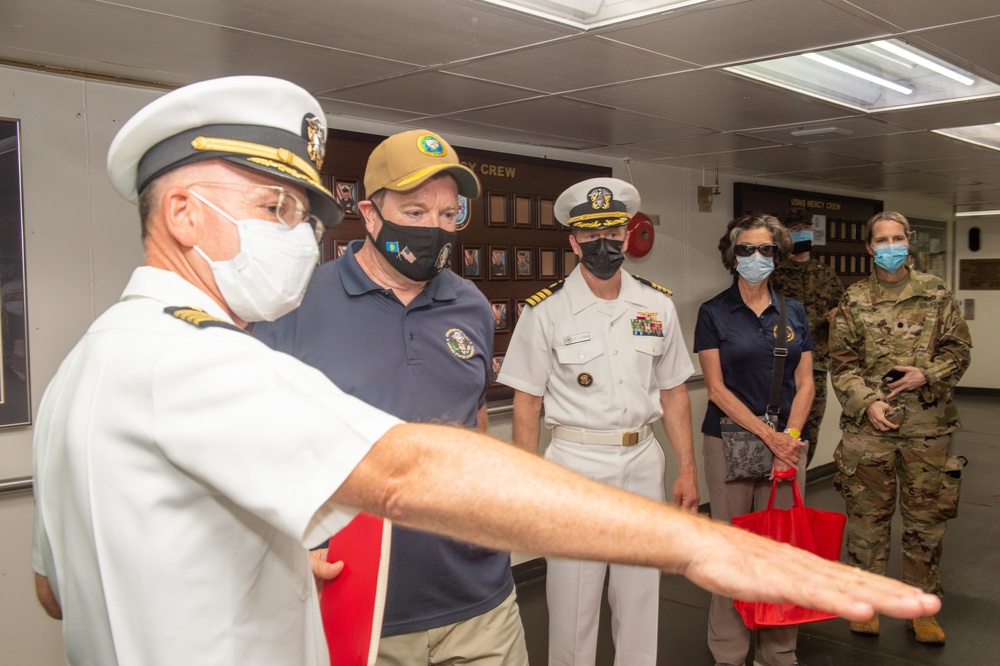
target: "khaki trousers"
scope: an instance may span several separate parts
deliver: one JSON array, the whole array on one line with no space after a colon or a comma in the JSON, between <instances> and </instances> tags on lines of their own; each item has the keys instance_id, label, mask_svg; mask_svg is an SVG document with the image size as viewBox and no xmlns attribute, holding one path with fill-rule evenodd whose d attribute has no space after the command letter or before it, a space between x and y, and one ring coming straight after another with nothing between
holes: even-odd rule
<instances>
[{"instance_id":1,"label":"khaki trousers","mask_svg":"<svg viewBox=\"0 0 1000 666\"><path fill-rule=\"evenodd\" d=\"M728 664L743 664L749 651L751 637L755 637L755 661L765 666L791 666L796 660L797 627L766 629L753 632L747 628L733 606L730 598L713 595L710 603L708 629L708 645L716 662ZM747 481L725 482L726 468L721 439L705 435L703 448L706 483L708 487L712 518L729 523L733 517L766 509L772 486L771 481L755 482ZM782 482L779 487L774 506L778 508L791 508L793 501L790 483ZM806 456L804 449L800 455L797 481L804 497L805 491Z\"/></svg>"},{"instance_id":2,"label":"khaki trousers","mask_svg":"<svg viewBox=\"0 0 1000 666\"><path fill-rule=\"evenodd\" d=\"M460 666L472 664L479 666L528 666L528 662L523 629L516 601L516 592L512 591L510 595L496 608L473 618L430 630L385 637L380 640L377 666Z\"/></svg>"}]
</instances>

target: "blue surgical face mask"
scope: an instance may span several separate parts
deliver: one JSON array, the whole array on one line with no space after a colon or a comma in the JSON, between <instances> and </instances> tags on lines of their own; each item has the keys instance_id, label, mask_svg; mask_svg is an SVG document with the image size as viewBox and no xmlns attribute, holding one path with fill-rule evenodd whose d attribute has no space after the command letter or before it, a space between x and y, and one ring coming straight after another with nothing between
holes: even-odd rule
<instances>
[{"instance_id":1,"label":"blue surgical face mask","mask_svg":"<svg viewBox=\"0 0 1000 666\"><path fill-rule=\"evenodd\" d=\"M793 245L791 254L795 255L810 251L813 243L814 236L812 230L790 231L790 235Z\"/></svg>"},{"instance_id":2,"label":"blue surgical face mask","mask_svg":"<svg viewBox=\"0 0 1000 666\"><path fill-rule=\"evenodd\" d=\"M773 257L764 257L759 252L755 252L751 257L737 257L737 272L750 284L755 285L760 283L767 279L774 269L774 262Z\"/></svg>"},{"instance_id":3,"label":"blue surgical face mask","mask_svg":"<svg viewBox=\"0 0 1000 666\"><path fill-rule=\"evenodd\" d=\"M873 247L874 261L876 265L891 273L895 273L904 263L908 254L908 246L905 244L885 244Z\"/></svg>"}]
</instances>

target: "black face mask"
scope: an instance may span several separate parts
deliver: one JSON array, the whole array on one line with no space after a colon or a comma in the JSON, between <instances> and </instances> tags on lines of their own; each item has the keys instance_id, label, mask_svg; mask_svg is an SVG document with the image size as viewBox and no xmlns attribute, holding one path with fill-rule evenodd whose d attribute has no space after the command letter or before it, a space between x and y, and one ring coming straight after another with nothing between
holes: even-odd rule
<instances>
[{"instance_id":1,"label":"black face mask","mask_svg":"<svg viewBox=\"0 0 1000 666\"><path fill-rule=\"evenodd\" d=\"M600 238L592 241L578 243L582 253L581 262L596 278L603 280L608 280L614 276L624 261L622 250L625 240L613 240L606 238Z\"/></svg>"},{"instance_id":2,"label":"black face mask","mask_svg":"<svg viewBox=\"0 0 1000 666\"><path fill-rule=\"evenodd\" d=\"M418 227L395 224L385 219L376 205L372 202L373 207L382 222L382 226L377 238L372 238L370 233L366 234L372 240L376 249L389 263L398 272L409 279L418 282L425 282L435 277L448 265L456 235L454 231L447 231L437 227Z\"/></svg>"},{"instance_id":3,"label":"black face mask","mask_svg":"<svg viewBox=\"0 0 1000 666\"><path fill-rule=\"evenodd\" d=\"M812 240L805 240L794 243L791 253L793 255L797 255L806 252L811 251L812 247Z\"/></svg>"}]
</instances>

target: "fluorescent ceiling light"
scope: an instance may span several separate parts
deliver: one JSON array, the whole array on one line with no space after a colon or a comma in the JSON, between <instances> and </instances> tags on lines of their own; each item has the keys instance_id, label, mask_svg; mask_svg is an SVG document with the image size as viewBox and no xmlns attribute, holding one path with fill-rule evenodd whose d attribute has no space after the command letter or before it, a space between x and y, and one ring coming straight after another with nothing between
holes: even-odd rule
<instances>
[{"instance_id":1,"label":"fluorescent ceiling light","mask_svg":"<svg viewBox=\"0 0 1000 666\"><path fill-rule=\"evenodd\" d=\"M851 75L876 84L905 95L911 95L914 89L900 85L858 69L854 67L815 53L804 53L803 57L820 63L837 70Z\"/></svg>"},{"instance_id":2,"label":"fluorescent ceiling light","mask_svg":"<svg viewBox=\"0 0 1000 666\"><path fill-rule=\"evenodd\" d=\"M969 86L975 84L975 79L930 60L917 53L904 49L889 41L881 40L871 43L875 46L895 55L902 57L912 62L917 65L924 67L964 85Z\"/></svg>"},{"instance_id":3,"label":"fluorescent ceiling light","mask_svg":"<svg viewBox=\"0 0 1000 666\"><path fill-rule=\"evenodd\" d=\"M955 213L955 217L965 217L988 216L1000 216L1000 210L985 210L981 211L964 211Z\"/></svg>"},{"instance_id":4,"label":"fluorescent ceiling light","mask_svg":"<svg viewBox=\"0 0 1000 666\"><path fill-rule=\"evenodd\" d=\"M480 0L483 2L530 15L554 21L583 30L589 30L645 16L666 12L688 6L703 3L709 0Z\"/></svg>"},{"instance_id":5,"label":"fluorescent ceiling light","mask_svg":"<svg viewBox=\"0 0 1000 666\"><path fill-rule=\"evenodd\" d=\"M1000 151L1000 125L992 124L939 129L932 131L938 134L969 143L994 150Z\"/></svg>"},{"instance_id":6,"label":"fluorescent ceiling light","mask_svg":"<svg viewBox=\"0 0 1000 666\"><path fill-rule=\"evenodd\" d=\"M724 68L729 72L794 91L863 112L873 112L1000 96L1000 86L900 40L889 39Z\"/></svg>"}]
</instances>

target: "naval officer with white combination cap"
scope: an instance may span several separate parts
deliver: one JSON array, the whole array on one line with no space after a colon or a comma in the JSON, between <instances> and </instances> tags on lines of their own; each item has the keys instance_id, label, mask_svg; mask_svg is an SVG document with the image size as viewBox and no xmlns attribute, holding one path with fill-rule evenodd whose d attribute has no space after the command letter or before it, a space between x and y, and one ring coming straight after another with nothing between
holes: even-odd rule
<instances>
[{"instance_id":1,"label":"naval officer with white combination cap","mask_svg":"<svg viewBox=\"0 0 1000 666\"><path fill-rule=\"evenodd\" d=\"M631 184L615 178L595 178L575 184L560 195L553 206L556 218L570 229L569 243L581 261L567 278L530 297L513 334L498 381L514 388L514 444L530 452L538 452L541 407L553 436L544 458L588 477L655 500L664 501L665 456L650 426L661 419L681 469L671 498L677 506L695 511L699 502L686 380L693 372L668 290L621 269L628 243L627 223L640 207L639 193ZM607 564L548 557L546 578L549 615L549 665L592 666L595 662L599 612ZM656 569L611 564L609 592L617 666L655 666L657 644L659 573Z\"/></svg>"}]
</instances>

